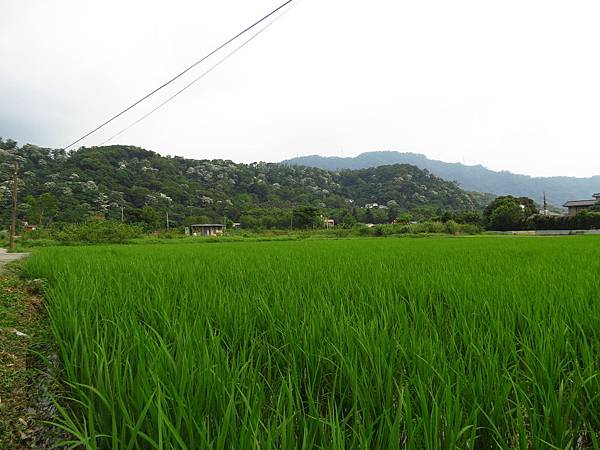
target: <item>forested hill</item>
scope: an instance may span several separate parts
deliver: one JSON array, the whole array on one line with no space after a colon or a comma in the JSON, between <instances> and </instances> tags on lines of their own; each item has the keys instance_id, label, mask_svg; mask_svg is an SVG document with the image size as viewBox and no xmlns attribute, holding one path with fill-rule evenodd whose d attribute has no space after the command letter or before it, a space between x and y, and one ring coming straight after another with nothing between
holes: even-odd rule
<instances>
[{"instance_id":1,"label":"forested hill","mask_svg":"<svg viewBox=\"0 0 600 450\"><path fill-rule=\"evenodd\" d=\"M0 194L4 227L8 219L9 188L7 162L17 154L21 157L20 217L31 222L59 221L78 222L92 215L120 218L122 208L128 221L153 221L168 211L175 222L180 224L187 218L200 216L206 220L222 220L225 215L234 222L258 209L289 208L306 205L315 206L331 214L372 203L394 206L398 211L410 211L415 209L456 210L481 209L489 198L462 190L456 185L410 165L395 165L352 171L333 172L321 169L270 163L239 164L223 160L195 160L178 157L165 157L151 151L129 146L115 146L84 148L70 153L31 145L15 146L14 141L0 141L0 163L4 163L0 178Z\"/></svg>"},{"instance_id":2,"label":"forested hill","mask_svg":"<svg viewBox=\"0 0 600 450\"><path fill-rule=\"evenodd\" d=\"M385 151L363 153L353 158L310 156L296 158L283 162L292 165L301 165L329 170L366 168L394 164L410 164L429 171L444 179L457 181L462 188L468 191L487 192L497 195L527 196L539 201L545 191L550 201L558 207L569 200L590 198L591 194L600 191L600 176L586 178L564 177L533 177L515 174L506 171L496 172L479 165L470 166L459 163L448 163L436 160L432 160L421 154Z\"/></svg>"}]
</instances>

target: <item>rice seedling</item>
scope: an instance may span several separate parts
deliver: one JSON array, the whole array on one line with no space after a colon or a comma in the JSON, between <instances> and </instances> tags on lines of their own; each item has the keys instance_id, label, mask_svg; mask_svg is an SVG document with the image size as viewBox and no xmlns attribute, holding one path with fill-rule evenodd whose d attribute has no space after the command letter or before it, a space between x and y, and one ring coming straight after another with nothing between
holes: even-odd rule
<instances>
[{"instance_id":1,"label":"rice seedling","mask_svg":"<svg viewBox=\"0 0 600 450\"><path fill-rule=\"evenodd\" d=\"M382 239L282 242L238 242L219 245L172 244L43 249L27 263L30 276L48 279L47 301L50 323L58 345L71 400L64 404L62 426L73 435L73 445L89 448L262 448L548 449L599 448L600 423L600 239L595 237L559 238L501 238L475 237L458 239Z\"/></svg>"}]
</instances>

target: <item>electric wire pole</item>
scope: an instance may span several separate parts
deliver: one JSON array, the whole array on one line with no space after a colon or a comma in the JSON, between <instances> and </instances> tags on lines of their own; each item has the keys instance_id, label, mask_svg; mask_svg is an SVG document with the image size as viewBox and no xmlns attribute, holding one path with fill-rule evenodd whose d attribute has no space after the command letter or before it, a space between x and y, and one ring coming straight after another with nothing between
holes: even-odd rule
<instances>
[{"instance_id":1,"label":"electric wire pole","mask_svg":"<svg viewBox=\"0 0 600 450\"><path fill-rule=\"evenodd\" d=\"M19 166L18 162L15 162L14 170L12 180L12 201L11 227L10 236L9 249L14 252L15 246L16 229L17 207L17 190L18 174Z\"/></svg>"}]
</instances>

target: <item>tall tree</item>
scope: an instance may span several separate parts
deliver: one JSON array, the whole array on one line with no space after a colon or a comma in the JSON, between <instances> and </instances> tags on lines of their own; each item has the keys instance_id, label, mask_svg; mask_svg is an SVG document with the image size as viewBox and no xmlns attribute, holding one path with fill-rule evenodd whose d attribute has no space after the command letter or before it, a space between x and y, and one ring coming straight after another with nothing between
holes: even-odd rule
<instances>
[{"instance_id":1,"label":"tall tree","mask_svg":"<svg viewBox=\"0 0 600 450\"><path fill-rule=\"evenodd\" d=\"M58 202L54 195L48 192L36 197L30 195L24 200L29 207L27 216L32 223L42 226L46 225L54 219L58 212Z\"/></svg>"}]
</instances>

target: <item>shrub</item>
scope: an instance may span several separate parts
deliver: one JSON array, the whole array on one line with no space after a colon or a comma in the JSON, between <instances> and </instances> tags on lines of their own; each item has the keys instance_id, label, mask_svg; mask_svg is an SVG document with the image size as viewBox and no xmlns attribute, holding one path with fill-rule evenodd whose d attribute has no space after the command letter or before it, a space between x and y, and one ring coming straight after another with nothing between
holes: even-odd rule
<instances>
[{"instance_id":1,"label":"shrub","mask_svg":"<svg viewBox=\"0 0 600 450\"><path fill-rule=\"evenodd\" d=\"M532 230L581 230L600 229L600 214L592 211L586 211L574 216L552 216L536 215L529 218L526 224L526 228Z\"/></svg>"},{"instance_id":2,"label":"shrub","mask_svg":"<svg viewBox=\"0 0 600 450\"><path fill-rule=\"evenodd\" d=\"M361 236L370 236L372 233L372 229L364 225L359 225L354 228L354 229L360 237Z\"/></svg>"},{"instance_id":3,"label":"shrub","mask_svg":"<svg viewBox=\"0 0 600 450\"><path fill-rule=\"evenodd\" d=\"M374 236L378 237L400 235L449 234L476 234L481 233L482 229L479 225L471 224L460 224L452 220L445 222L427 222L412 224L387 224L377 225L371 228L364 226L356 226L351 230L353 235L358 236ZM341 234L335 233L339 236Z\"/></svg>"},{"instance_id":4,"label":"shrub","mask_svg":"<svg viewBox=\"0 0 600 450\"><path fill-rule=\"evenodd\" d=\"M157 237L161 239L173 239L186 237L184 233L178 230L170 230L168 231L162 231L156 234L156 238Z\"/></svg>"},{"instance_id":5,"label":"shrub","mask_svg":"<svg viewBox=\"0 0 600 450\"><path fill-rule=\"evenodd\" d=\"M480 225L476 224L467 223L460 225L460 232L463 234L473 235L482 233L483 229Z\"/></svg>"},{"instance_id":6,"label":"shrub","mask_svg":"<svg viewBox=\"0 0 600 450\"><path fill-rule=\"evenodd\" d=\"M373 235L378 237L383 236L390 233L386 233L386 226L384 225L378 225L374 227L373 228Z\"/></svg>"},{"instance_id":7,"label":"shrub","mask_svg":"<svg viewBox=\"0 0 600 450\"><path fill-rule=\"evenodd\" d=\"M92 221L81 224L72 224L64 226L62 229L50 232L53 238L62 243L84 243L88 244L97 243L125 243L134 238L142 236L143 232L142 227L112 221Z\"/></svg>"},{"instance_id":8,"label":"shrub","mask_svg":"<svg viewBox=\"0 0 600 450\"><path fill-rule=\"evenodd\" d=\"M37 229L30 231L23 232L21 236L22 241L36 240L45 239L51 239L51 229L37 228Z\"/></svg>"},{"instance_id":9,"label":"shrub","mask_svg":"<svg viewBox=\"0 0 600 450\"><path fill-rule=\"evenodd\" d=\"M449 234L456 234L458 233L460 229L460 225L454 221L452 220L448 220L450 221L445 222L443 226L444 230L444 233Z\"/></svg>"}]
</instances>

